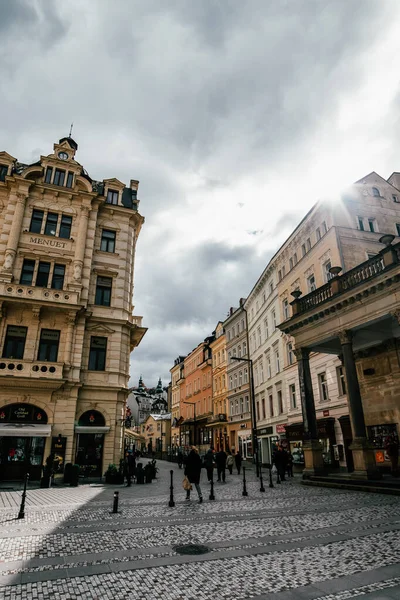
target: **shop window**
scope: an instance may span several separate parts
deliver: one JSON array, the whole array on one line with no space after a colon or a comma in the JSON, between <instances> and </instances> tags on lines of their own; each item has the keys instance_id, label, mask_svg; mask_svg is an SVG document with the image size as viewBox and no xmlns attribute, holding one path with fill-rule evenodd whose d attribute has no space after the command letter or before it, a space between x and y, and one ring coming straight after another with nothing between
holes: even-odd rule
<instances>
[{"instance_id":1,"label":"shop window","mask_svg":"<svg viewBox=\"0 0 400 600\"><path fill-rule=\"evenodd\" d=\"M20 278L20 284L27 285L32 285L33 277L35 266L35 261L33 260L28 259L24 259Z\"/></svg>"},{"instance_id":2,"label":"shop window","mask_svg":"<svg viewBox=\"0 0 400 600\"><path fill-rule=\"evenodd\" d=\"M339 395L345 395L346 393L346 384L345 379L344 370L342 366L340 366L336 368Z\"/></svg>"},{"instance_id":3,"label":"shop window","mask_svg":"<svg viewBox=\"0 0 400 600\"><path fill-rule=\"evenodd\" d=\"M321 402L330 400L329 399L328 392L328 386L326 377L326 373L322 373L318 374L318 380L319 388L320 400Z\"/></svg>"},{"instance_id":4,"label":"shop window","mask_svg":"<svg viewBox=\"0 0 400 600\"><path fill-rule=\"evenodd\" d=\"M70 238L72 223L72 217L68 215L62 215L61 217L61 221L59 233L59 237L64 239L68 239Z\"/></svg>"},{"instance_id":5,"label":"shop window","mask_svg":"<svg viewBox=\"0 0 400 600\"><path fill-rule=\"evenodd\" d=\"M59 289L59 290L63 289L65 273L65 265L55 264L54 267L51 287L54 289Z\"/></svg>"},{"instance_id":6,"label":"shop window","mask_svg":"<svg viewBox=\"0 0 400 600\"><path fill-rule=\"evenodd\" d=\"M42 329L40 337L38 355L38 360L41 361L57 362L58 353L59 345L60 331L56 330L46 329Z\"/></svg>"},{"instance_id":7,"label":"shop window","mask_svg":"<svg viewBox=\"0 0 400 600\"><path fill-rule=\"evenodd\" d=\"M118 203L118 199L119 193L118 191L109 189L107 192L107 198L106 202L110 204L117 205Z\"/></svg>"},{"instance_id":8,"label":"shop window","mask_svg":"<svg viewBox=\"0 0 400 600\"><path fill-rule=\"evenodd\" d=\"M47 287L49 278L50 270L50 263L40 261L39 264L37 272L35 286L38 287Z\"/></svg>"},{"instance_id":9,"label":"shop window","mask_svg":"<svg viewBox=\"0 0 400 600\"><path fill-rule=\"evenodd\" d=\"M297 405L296 394L296 389L295 384L291 384L290 386L289 384L289 395L292 409L296 409Z\"/></svg>"},{"instance_id":10,"label":"shop window","mask_svg":"<svg viewBox=\"0 0 400 600\"><path fill-rule=\"evenodd\" d=\"M46 235L56 236L56 233L58 221L58 214L56 213L50 213L50 211L47 215L46 223L44 233Z\"/></svg>"},{"instance_id":11,"label":"shop window","mask_svg":"<svg viewBox=\"0 0 400 600\"><path fill-rule=\"evenodd\" d=\"M53 184L59 186L64 186L65 176L65 171L64 171L60 169L56 169L55 172L54 177Z\"/></svg>"},{"instance_id":12,"label":"shop window","mask_svg":"<svg viewBox=\"0 0 400 600\"><path fill-rule=\"evenodd\" d=\"M101 371L105 370L106 361L107 339L106 337L98 337L92 336L90 343L89 366L89 370Z\"/></svg>"},{"instance_id":13,"label":"shop window","mask_svg":"<svg viewBox=\"0 0 400 600\"><path fill-rule=\"evenodd\" d=\"M110 306L111 302L112 278L98 276L97 279L95 299L95 304L102 306Z\"/></svg>"},{"instance_id":14,"label":"shop window","mask_svg":"<svg viewBox=\"0 0 400 600\"><path fill-rule=\"evenodd\" d=\"M44 215L44 211L38 210L33 210L30 226L29 231L33 233L41 233L43 219Z\"/></svg>"},{"instance_id":15,"label":"shop window","mask_svg":"<svg viewBox=\"0 0 400 600\"><path fill-rule=\"evenodd\" d=\"M17 359L23 359L25 345L27 332L27 327L8 325L7 328L5 340L2 357L4 358Z\"/></svg>"},{"instance_id":16,"label":"shop window","mask_svg":"<svg viewBox=\"0 0 400 600\"><path fill-rule=\"evenodd\" d=\"M116 232L114 231L102 229L102 233L100 250L104 252L107 252L114 253L115 251Z\"/></svg>"},{"instance_id":17,"label":"shop window","mask_svg":"<svg viewBox=\"0 0 400 600\"><path fill-rule=\"evenodd\" d=\"M370 442L375 448L379 448L384 449L386 444L392 435L396 439L398 439L396 424L390 423L388 424L384 424L371 426L367 426L367 432L368 438Z\"/></svg>"}]
</instances>

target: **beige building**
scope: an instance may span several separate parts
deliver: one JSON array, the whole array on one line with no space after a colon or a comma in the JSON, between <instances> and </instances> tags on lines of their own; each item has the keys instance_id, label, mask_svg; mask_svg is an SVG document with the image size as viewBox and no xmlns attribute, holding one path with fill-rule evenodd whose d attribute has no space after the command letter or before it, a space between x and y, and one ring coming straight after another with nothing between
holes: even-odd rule
<instances>
[{"instance_id":1,"label":"beige building","mask_svg":"<svg viewBox=\"0 0 400 600\"><path fill-rule=\"evenodd\" d=\"M141 434L144 439L142 447L148 454L157 453L162 458L166 458L171 441L171 413L166 413L164 414L150 414L147 418L145 422L141 424Z\"/></svg>"},{"instance_id":2,"label":"beige building","mask_svg":"<svg viewBox=\"0 0 400 600\"><path fill-rule=\"evenodd\" d=\"M228 430L227 405L227 396L228 392L227 383L227 369L226 338L222 322L218 322L215 332L215 339L209 344L212 352L212 391L213 415L208 418L208 426L212 433L212 443L216 451L223 449L225 451L230 449L230 442Z\"/></svg>"},{"instance_id":3,"label":"beige building","mask_svg":"<svg viewBox=\"0 0 400 600\"><path fill-rule=\"evenodd\" d=\"M400 234L400 193L397 187L400 177L396 172L386 181L374 172L348 188L340 199L317 202L271 260L251 292L246 302L249 319L250 349L256 370L256 399L260 406L259 437L264 438L260 431L269 426L268 435L285 440L292 450L296 463L304 467L304 454L303 450L304 432L298 370L295 354L294 338L286 334L271 336L271 322L274 329L273 317L268 306L273 299L278 325L291 316L291 302L300 289L304 296L319 288L321 294L329 287L332 276L331 268L336 267L345 272L377 254L385 246L379 240L383 233ZM310 355L310 370L315 403L318 434L325 464L330 467L353 470L353 457L349 447L351 443L349 436L349 415L345 371L338 354L324 352L321 347L317 353L314 348ZM276 296L272 294L268 275L275 278ZM272 394L272 404L266 401L266 419L262 410L263 396L268 400ZM272 370L269 369L268 357L276 358L276 349L279 354L279 371L276 359L271 361ZM267 448L262 444L264 462L268 457Z\"/></svg>"},{"instance_id":4,"label":"beige building","mask_svg":"<svg viewBox=\"0 0 400 600\"><path fill-rule=\"evenodd\" d=\"M109 463L117 463L123 451L123 425L128 386L130 353L140 342L146 330L142 325L142 317L133 316L132 301L135 247L144 220L138 211L138 181L132 179L128 188L118 179L92 180L75 158L78 145L68 136L55 145L53 152L31 165L22 164L5 152L0 152L0 352L0 448L1 476L6 479L18 479L24 474L27 457L31 462L31 478L39 479L43 462L54 451L60 462L76 462L92 474L101 475Z\"/></svg>"},{"instance_id":5,"label":"beige building","mask_svg":"<svg viewBox=\"0 0 400 600\"><path fill-rule=\"evenodd\" d=\"M174 362L174 366L170 369L171 377L171 446L172 454L177 455L179 448L182 446L181 433L180 429L182 420L181 415L181 395L183 390L184 372L184 356L178 356Z\"/></svg>"}]
</instances>

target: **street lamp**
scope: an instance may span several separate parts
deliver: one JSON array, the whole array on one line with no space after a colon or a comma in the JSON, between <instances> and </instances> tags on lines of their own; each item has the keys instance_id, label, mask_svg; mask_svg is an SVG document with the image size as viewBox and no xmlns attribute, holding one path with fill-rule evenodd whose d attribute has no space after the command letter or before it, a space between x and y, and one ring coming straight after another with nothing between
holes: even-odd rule
<instances>
[{"instance_id":1,"label":"street lamp","mask_svg":"<svg viewBox=\"0 0 400 600\"><path fill-rule=\"evenodd\" d=\"M182 403L192 405L194 410L193 427L194 446L196 446L196 403L182 401Z\"/></svg>"},{"instance_id":2,"label":"street lamp","mask_svg":"<svg viewBox=\"0 0 400 600\"><path fill-rule=\"evenodd\" d=\"M249 363L250 367L251 398L252 410L251 409L252 423L252 439L253 449L255 456L256 472L256 476L259 477L259 464L258 447L258 443L256 421L256 412L255 399L254 384L253 367L253 363L252 359L242 357L238 357L232 356L230 360L243 361Z\"/></svg>"}]
</instances>

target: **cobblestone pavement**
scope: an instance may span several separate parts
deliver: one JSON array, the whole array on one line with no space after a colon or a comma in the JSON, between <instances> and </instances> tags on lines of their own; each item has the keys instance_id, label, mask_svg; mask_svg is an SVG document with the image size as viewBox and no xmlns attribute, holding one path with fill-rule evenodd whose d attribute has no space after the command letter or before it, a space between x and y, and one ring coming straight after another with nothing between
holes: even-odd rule
<instances>
[{"instance_id":1,"label":"cobblestone pavement","mask_svg":"<svg viewBox=\"0 0 400 600\"><path fill-rule=\"evenodd\" d=\"M159 462L160 472L153 484L124 486L84 485L77 488L28 489L24 520L17 520L21 491L0 491L0 598L6 600L46 599L63 600L209 600L214 597L223 600L245 599L266 600L346 600L362 596L371 600L400 599L400 498L395 496L309 487L300 485L300 476L269 489L263 494L251 468L247 474L247 498L242 495L242 479L236 475L227 476L227 484L215 483L215 501L208 500L210 485L202 480L204 502L199 504L195 490L188 502L181 486L183 474L176 465ZM206 545L209 552L196 555L181 555L176 546L190 544ZM175 507L169 507L169 472L172 467L175 479ZM112 514L113 493L120 491L120 513Z\"/></svg>"}]
</instances>

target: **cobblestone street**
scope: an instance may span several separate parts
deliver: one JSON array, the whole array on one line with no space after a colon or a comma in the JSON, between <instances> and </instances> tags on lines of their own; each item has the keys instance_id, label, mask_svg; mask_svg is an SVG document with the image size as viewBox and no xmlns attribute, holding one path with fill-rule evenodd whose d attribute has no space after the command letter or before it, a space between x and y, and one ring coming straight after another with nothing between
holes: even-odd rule
<instances>
[{"instance_id":1,"label":"cobblestone street","mask_svg":"<svg viewBox=\"0 0 400 600\"><path fill-rule=\"evenodd\" d=\"M175 465L160 461L158 479L151 484L127 488L122 486L86 485L74 488L29 489L24 520L17 520L21 491L0 491L1 551L0 574L0 597L9 600L36 599L73 600L116 600L129 599L152 600L266 599L289 600L300 599L345 600L362 596L371 600L400 598L400 500L395 496L301 486L299 476L270 489L265 472L265 493L261 493L253 471L247 474L248 497L242 497L242 478L235 474L227 477L227 484L215 483L215 501L209 501L209 485L202 474L203 503L199 505L195 489L189 502L181 485L183 472ZM175 546L196 544L208 546L208 552L200 555L180 555ZM172 467L175 478L175 507L169 508L169 471ZM112 514L113 492L119 490L120 499L119 514Z\"/></svg>"}]
</instances>

